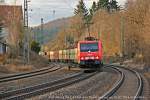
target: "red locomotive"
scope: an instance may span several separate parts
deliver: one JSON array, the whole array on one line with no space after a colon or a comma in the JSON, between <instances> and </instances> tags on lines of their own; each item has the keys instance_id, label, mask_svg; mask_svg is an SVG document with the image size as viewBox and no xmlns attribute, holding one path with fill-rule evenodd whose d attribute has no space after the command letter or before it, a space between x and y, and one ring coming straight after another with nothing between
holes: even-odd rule
<instances>
[{"instance_id":1,"label":"red locomotive","mask_svg":"<svg viewBox=\"0 0 150 100\"><path fill-rule=\"evenodd\" d=\"M87 65L95 65L99 66L102 65L102 42L99 40L92 40L88 39L90 40L80 41L78 44L78 55L77 53L78 57L78 62L81 66L84 65L82 66Z\"/></svg>"},{"instance_id":2,"label":"red locomotive","mask_svg":"<svg viewBox=\"0 0 150 100\"><path fill-rule=\"evenodd\" d=\"M103 64L102 61L102 55L103 57L102 50L102 42L99 40L97 40L91 37L86 38L84 41L79 41L77 47L77 48L68 49L64 50L53 51L49 51L49 53L45 53L50 55L43 56L48 57L49 60L52 61L68 62L72 62L80 64L82 66L87 67L88 64L88 66L90 65L94 65L91 67L99 67Z\"/></svg>"}]
</instances>

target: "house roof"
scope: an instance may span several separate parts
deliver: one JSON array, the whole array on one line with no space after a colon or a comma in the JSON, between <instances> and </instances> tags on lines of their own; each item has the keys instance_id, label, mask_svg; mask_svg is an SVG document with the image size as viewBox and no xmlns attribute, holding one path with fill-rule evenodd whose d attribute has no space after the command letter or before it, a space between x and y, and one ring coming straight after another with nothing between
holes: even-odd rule
<instances>
[{"instance_id":1,"label":"house roof","mask_svg":"<svg viewBox=\"0 0 150 100\"><path fill-rule=\"evenodd\" d=\"M23 15L22 6L16 5L0 5L0 23L2 26L3 27L6 29L7 29L9 35L7 35L6 39L7 43L12 44L16 44L19 38L20 34L22 30L21 31L22 27L23 19ZM3 43L5 42L0 42Z\"/></svg>"},{"instance_id":2,"label":"house roof","mask_svg":"<svg viewBox=\"0 0 150 100\"><path fill-rule=\"evenodd\" d=\"M18 22L18 23L22 21L23 19L23 17L22 6L16 5L0 5L0 19L2 24L3 22L3 24L8 26L10 20L13 19L13 20Z\"/></svg>"}]
</instances>

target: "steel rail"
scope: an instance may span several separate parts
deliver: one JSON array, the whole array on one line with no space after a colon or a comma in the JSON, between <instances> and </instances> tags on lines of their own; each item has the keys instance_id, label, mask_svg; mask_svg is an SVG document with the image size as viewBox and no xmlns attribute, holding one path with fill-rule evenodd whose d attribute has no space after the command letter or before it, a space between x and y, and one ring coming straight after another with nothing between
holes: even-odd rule
<instances>
[{"instance_id":1,"label":"steel rail","mask_svg":"<svg viewBox=\"0 0 150 100\"><path fill-rule=\"evenodd\" d=\"M29 98L34 96L43 94L48 92L52 92L53 91L61 88L72 84L77 82L82 81L96 74L97 73L93 73L91 74L85 75L85 73L81 72L83 73L79 73L75 75L71 76L70 77L57 80L55 80L55 81L42 84L36 86L32 86L21 90L19 90L19 92L22 91L21 93L16 95L16 94L12 92L12 94L15 94L15 95L10 95L12 96L8 95L11 97L6 97L6 96L5 94L6 100L13 100L24 99Z\"/></svg>"},{"instance_id":2,"label":"steel rail","mask_svg":"<svg viewBox=\"0 0 150 100\"><path fill-rule=\"evenodd\" d=\"M44 83L36 85L23 88L10 91L6 92L0 94L0 98L2 98L12 96L18 94L25 93L23 92L31 91L44 87L53 85L68 79L79 76L80 75L82 74L80 73L72 75L70 77L66 77L61 79L55 80L51 82Z\"/></svg>"},{"instance_id":3,"label":"steel rail","mask_svg":"<svg viewBox=\"0 0 150 100\"><path fill-rule=\"evenodd\" d=\"M117 64L118 67L125 69L131 72L136 75L136 76L138 80L138 88L133 100L140 100L140 96L142 95L144 83L143 84L143 80L140 74L136 71L122 66L118 66ZM116 66L116 65L115 65L115 66Z\"/></svg>"},{"instance_id":4,"label":"steel rail","mask_svg":"<svg viewBox=\"0 0 150 100\"><path fill-rule=\"evenodd\" d=\"M143 90L143 80L141 76L138 72L135 72L138 78L138 82L139 86L136 94L134 98L134 100L139 100Z\"/></svg>"},{"instance_id":5,"label":"steel rail","mask_svg":"<svg viewBox=\"0 0 150 100\"><path fill-rule=\"evenodd\" d=\"M125 78L125 77L124 73L119 69L122 68L131 72L136 75L136 76L138 79L138 88L133 100L140 100L140 97L142 93L143 89L143 81L141 75L137 72L133 70L120 66L116 65L111 65L108 67L113 66L117 66L113 68L117 69L119 72L120 72L122 77L118 80L118 82L113 86L114 87L109 90L109 91L99 98L99 100L106 100L110 98L108 97L111 97L121 86L122 85ZM120 67L121 68L116 68L116 67Z\"/></svg>"},{"instance_id":6,"label":"steel rail","mask_svg":"<svg viewBox=\"0 0 150 100\"><path fill-rule=\"evenodd\" d=\"M134 96L134 100L140 100L140 96L141 96L143 89L143 84L144 86L143 81L143 80L141 76L138 72L134 71L134 72L138 78L138 85L139 85L136 95Z\"/></svg>"},{"instance_id":7,"label":"steel rail","mask_svg":"<svg viewBox=\"0 0 150 100\"><path fill-rule=\"evenodd\" d=\"M35 71L26 72L15 74L8 75L6 76L0 77L0 80L13 77L19 76L23 75L30 74L42 71L48 70L49 68L53 68L55 66L51 67L48 67L40 69L34 70Z\"/></svg>"},{"instance_id":8,"label":"steel rail","mask_svg":"<svg viewBox=\"0 0 150 100\"><path fill-rule=\"evenodd\" d=\"M53 67L47 68L44 69L31 72L23 73L10 76L5 77L1 77L0 79L0 83L11 81L12 81L25 78L31 77L39 75L46 74L46 73L55 71L59 69L61 69L61 67L57 67L56 69L53 65ZM54 68L54 69L53 70L53 68Z\"/></svg>"},{"instance_id":9,"label":"steel rail","mask_svg":"<svg viewBox=\"0 0 150 100\"><path fill-rule=\"evenodd\" d=\"M111 65L106 66L109 67L115 70L120 73L120 77L111 89L102 96L99 98L97 99L100 100L106 100L110 98L108 97L111 97L120 87L123 83L125 78L125 77L124 73L120 70L119 69L119 68L114 67Z\"/></svg>"}]
</instances>

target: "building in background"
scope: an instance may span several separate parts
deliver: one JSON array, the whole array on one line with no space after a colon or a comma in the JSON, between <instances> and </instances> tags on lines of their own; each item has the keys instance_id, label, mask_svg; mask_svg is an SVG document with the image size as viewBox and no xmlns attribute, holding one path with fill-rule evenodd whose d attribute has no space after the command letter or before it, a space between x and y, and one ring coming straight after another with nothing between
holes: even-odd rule
<instances>
[{"instance_id":1,"label":"building in background","mask_svg":"<svg viewBox=\"0 0 150 100\"><path fill-rule=\"evenodd\" d=\"M18 45L18 42L20 38L20 36L23 32L22 26L23 24L23 17L22 6L16 5L9 5L5 4L5 1L4 0L0 0L0 22L1 26L0 24L1 29L0 34L0 53L5 53L7 52L7 48L8 44L11 45Z\"/></svg>"},{"instance_id":2,"label":"building in background","mask_svg":"<svg viewBox=\"0 0 150 100\"><path fill-rule=\"evenodd\" d=\"M6 29L1 26L0 27L0 54L5 54L7 51L7 47L6 38L8 34Z\"/></svg>"}]
</instances>

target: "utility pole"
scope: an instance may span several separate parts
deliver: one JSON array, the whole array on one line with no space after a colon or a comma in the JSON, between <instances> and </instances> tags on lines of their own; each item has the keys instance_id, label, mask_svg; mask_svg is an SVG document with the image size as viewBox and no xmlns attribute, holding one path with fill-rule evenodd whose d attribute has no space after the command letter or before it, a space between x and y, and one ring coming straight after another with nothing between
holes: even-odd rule
<instances>
[{"instance_id":1,"label":"utility pole","mask_svg":"<svg viewBox=\"0 0 150 100\"><path fill-rule=\"evenodd\" d=\"M55 15L56 11L54 9L53 11L53 21L55 19Z\"/></svg>"},{"instance_id":2,"label":"utility pole","mask_svg":"<svg viewBox=\"0 0 150 100\"><path fill-rule=\"evenodd\" d=\"M30 49L29 44L29 39L28 26L28 1L26 0L24 0L24 35L25 33L24 38L24 48L23 52L25 53L23 53L24 59L24 64L30 63L29 62L29 60L30 56L29 58L30 52L29 47Z\"/></svg>"},{"instance_id":3,"label":"utility pole","mask_svg":"<svg viewBox=\"0 0 150 100\"><path fill-rule=\"evenodd\" d=\"M120 42L121 46L120 45L121 49L122 57L124 57L124 52L125 54L124 49L124 18L125 17L121 16L121 44Z\"/></svg>"},{"instance_id":4,"label":"utility pole","mask_svg":"<svg viewBox=\"0 0 150 100\"><path fill-rule=\"evenodd\" d=\"M41 46L44 42L43 36L44 32L43 34L44 23L44 20L45 19L41 18Z\"/></svg>"},{"instance_id":5,"label":"utility pole","mask_svg":"<svg viewBox=\"0 0 150 100\"><path fill-rule=\"evenodd\" d=\"M4 4L5 2L5 0L0 0L0 3Z\"/></svg>"},{"instance_id":6,"label":"utility pole","mask_svg":"<svg viewBox=\"0 0 150 100\"><path fill-rule=\"evenodd\" d=\"M92 22L88 22L84 23L86 24L89 37L91 36L90 29L90 25L94 23Z\"/></svg>"}]
</instances>

